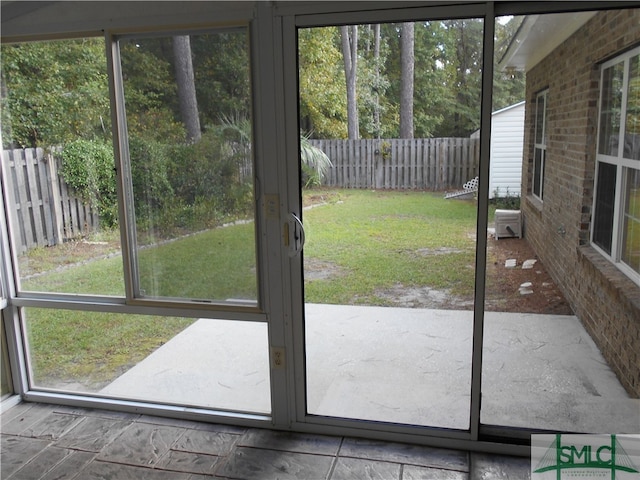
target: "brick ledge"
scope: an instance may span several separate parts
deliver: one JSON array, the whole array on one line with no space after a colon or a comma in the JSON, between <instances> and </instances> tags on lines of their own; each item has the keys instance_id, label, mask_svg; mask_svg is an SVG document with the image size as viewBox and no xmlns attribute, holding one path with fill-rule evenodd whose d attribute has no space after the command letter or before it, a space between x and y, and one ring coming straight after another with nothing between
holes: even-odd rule
<instances>
[{"instance_id":1,"label":"brick ledge","mask_svg":"<svg viewBox=\"0 0 640 480\"><path fill-rule=\"evenodd\" d=\"M539 215L543 214L542 213L543 207L543 202L538 199L531 194L528 194L526 197L527 203L532 209L533 212L538 214Z\"/></svg>"},{"instance_id":2,"label":"brick ledge","mask_svg":"<svg viewBox=\"0 0 640 480\"><path fill-rule=\"evenodd\" d=\"M639 314L635 317L640 319L640 286L637 285L607 259L589 245L579 246L577 250L579 260L588 262L609 282L620 297L630 308L634 309Z\"/></svg>"}]
</instances>

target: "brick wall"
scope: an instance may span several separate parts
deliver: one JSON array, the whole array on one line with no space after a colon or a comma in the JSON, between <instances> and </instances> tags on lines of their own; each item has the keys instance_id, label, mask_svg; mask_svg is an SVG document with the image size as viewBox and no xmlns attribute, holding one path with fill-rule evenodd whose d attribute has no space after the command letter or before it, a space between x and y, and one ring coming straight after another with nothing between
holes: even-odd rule
<instances>
[{"instance_id":1,"label":"brick wall","mask_svg":"<svg viewBox=\"0 0 640 480\"><path fill-rule=\"evenodd\" d=\"M600 69L599 64L640 43L640 9L600 12L571 37L527 73L527 95L523 164L523 211L526 237L558 285L628 392L640 398L640 288L589 245L589 236L594 184ZM544 185L544 203L531 196L531 181L533 169L533 136L536 93L548 88L547 121L548 138Z\"/></svg>"}]
</instances>

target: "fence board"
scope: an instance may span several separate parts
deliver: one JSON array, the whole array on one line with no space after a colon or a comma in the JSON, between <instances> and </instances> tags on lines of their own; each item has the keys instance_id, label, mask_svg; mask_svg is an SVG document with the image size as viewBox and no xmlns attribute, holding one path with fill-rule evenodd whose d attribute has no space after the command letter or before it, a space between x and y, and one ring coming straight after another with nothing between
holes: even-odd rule
<instances>
[{"instance_id":1,"label":"fence board","mask_svg":"<svg viewBox=\"0 0 640 480\"><path fill-rule=\"evenodd\" d=\"M37 155L35 149L27 149L25 152L26 180L28 185L31 209L30 213L33 227L34 241L38 242L38 239L42 239L45 244L46 242L46 233L43 228L42 209L42 204L41 195L38 190L39 180L35 166L37 159Z\"/></svg>"},{"instance_id":2,"label":"fence board","mask_svg":"<svg viewBox=\"0 0 640 480\"><path fill-rule=\"evenodd\" d=\"M37 246L33 233L33 226L31 212L30 192L25 171L26 171L26 165L25 152L22 150L13 150L12 154L16 181L15 200L16 208L19 213L19 217L22 221L20 223L23 234L23 240L26 248L32 248Z\"/></svg>"},{"instance_id":3,"label":"fence board","mask_svg":"<svg viewBox=\"0 0 640 480\"><path fill-rule=\"evenodd\" d=\"M14 236L14 243L20 248L19 254L26 249L23 238L24 238L18 216L18 206L13 192L15 192L15 175L10 175L9 173L15 164L12 157L12 152L7 150L3 150L2 155L2 163L7 167L3 169L3 182L7 190L8 207L10 218L10 223L13 227L12 229Z\"/></svg>"},{"instance_id":4,"label":"fence board","mask_svg":"<svg viewBox=\"0 0 640 480\"><path fill-rule=\"evenodd\" d=\"M46 241L48 246L53 246L55 243L55 234L52 210L50 189L49 188L47 162L42 148L38 148L36 151L36 166L39 183L39 190L40 194L42 211L43 227L46 232Z\"/></svg>"},{"instance_id":5,"label":"fence board","mask_svg":"<svg viewBox=\"0 0 640 480\"><path fill-rule=\"evenodd\" d=\"M60 189L58 185L58 173L57 162L54 156L50 153L46 155L47 175L47 182L50 190L50 201L49 205L52 213L52 230L54 242L57 242L64 238L63 234L64 224L61 208L61 200Z\"/></svg>"},{"instance_id":6,"label":"fence board","mask_svg":"<svg viewBox=\"0 0 640 480\"><path fill-rule=\"evenodd\" d=\"M24 149L2 150L3 178L8 191L7 195L9 203L12 230L15 244L20 253L37 246L52 246L98 228L98 217L90 205L83 202L71 191L60 176L56 157L39 149Z\"/></svg>"},{"instance_id":7,"label":"fence board","mask_svg":"<svg viewBox=\"0 0 640 480\"><path fill-rule=\"evenodd\" d=\"M416 189L424 189L423 167L423 163L421 161L424 144L425 143L421 142L416 145L416 152L415 156L416 166Z\"/></svg>"}]
</instances>

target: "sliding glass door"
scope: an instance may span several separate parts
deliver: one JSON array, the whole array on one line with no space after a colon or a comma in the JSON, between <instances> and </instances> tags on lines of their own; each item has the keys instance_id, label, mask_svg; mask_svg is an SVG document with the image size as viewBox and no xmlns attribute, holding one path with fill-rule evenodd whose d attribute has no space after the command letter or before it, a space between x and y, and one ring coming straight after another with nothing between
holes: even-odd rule
<instances>
[{"instance_id":1,"label":"sliding glass door","mask_svg":"<svg viewBox=\"0 0 640 480\"><path fill-rule=\"evenodd\" d=\"M405 11L371 13L372 21L335 26L326 21L330 15L297 19L297 122L291 122L288 134L295 138L297 164L291 171L292 211L301 219L301 226L292 221L290 229L304 239L304 247L291 258L295 321L299 326L296 348L304 369L303 384L298 386L298 414L308 422L345 425L385 424L394 429L434 428L453 436L468 435L471 429L474 317L478 212L477 188L463 191L466 183L478 184L481 140L469 136L479 128L482 111L482 68L485 19L481 16L458 17L434 10L416 12L407 20ZM350 102L357 102L356 123ZM402 101L408 89L414 101Z\"/></svg>"}]
</instances>

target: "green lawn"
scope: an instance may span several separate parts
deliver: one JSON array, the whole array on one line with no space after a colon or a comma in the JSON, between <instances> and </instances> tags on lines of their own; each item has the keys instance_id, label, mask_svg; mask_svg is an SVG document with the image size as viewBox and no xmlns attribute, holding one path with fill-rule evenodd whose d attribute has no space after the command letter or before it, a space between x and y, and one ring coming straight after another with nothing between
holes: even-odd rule
<instances>
[{"instance_id":1,"label":"green lawn","mask_svg":"<svg viewBox=\"0 0 640 480\"><path fill-rule=\"evenodd\" d=\"M36 385L47 387L63 387L67 384L76 382L83 385L83 390L97 391L142 360L159 347L192 323L193 319L170 317L149 316L63 310L27 308L26 313L28 335L32 368Z\"/></svg>"},{"instance_id":2,"label":"green lawn","mask_svg":"<svg viewBox=\"0 0 640 480\"><path fill-rule=\"evenodd\" d=\"M305 194L305 204L321 202L325 204L303 211L307 241L304 253L305 263L319 262L339 269L341 275L305 282L305 301L317 303L387 305L391 303L379 293L392 287L430 286L463 298L473 298L476 208L474 202L443 199L441 194L421 192L378 192L355 190L325 191L314 190ZM28 334L33 369L37 385L54 386L73 381L83 383L85 388L98 389L137 363L194 321L175 317L156 317L28 308L27 313ZM162 271L162 282L153 283L154 294L194 298L255 298L255 260L251 240L253 225L245 224L211 230L141 251L140 258L142 282L152 282L154 272ZM23 284L31 290L123 295L122 259L115 256L35 277Z\"/></svg>"},{"instance_id":3,"label":"green lawn","mask_svg":"<svg viewBox=\"0 0 640 480\"><path fill-rule=\"evenodd\" d=\"M207 231L159 246L140 250L139 257L141 287L149 296L217 300L236 299L257 300L256 258L255 251L255 231L253 223L246 223Z\"/></svg>"},{"instance_id":4,"label":"green lawn","mask_svg":"<svg viewBox=\"0 0 640 480\"><path fill-rule=\"evenodd\" d=\"M448 289L453 295L472 298L474 277L476 207L472 202L443 199L441 194L421 192L376 192L356 190L342 191L327 205L304 211L304 221L307 241L304 252L306 259L317 259L338 266L344 275L324 280L308 281L305 286L306 301L317 303L353 303L373 305L392 305L376 293L394 286L427 286L437 289ZM431 255L446 250L452 253Z\"/></svg>"}]
</instances>

